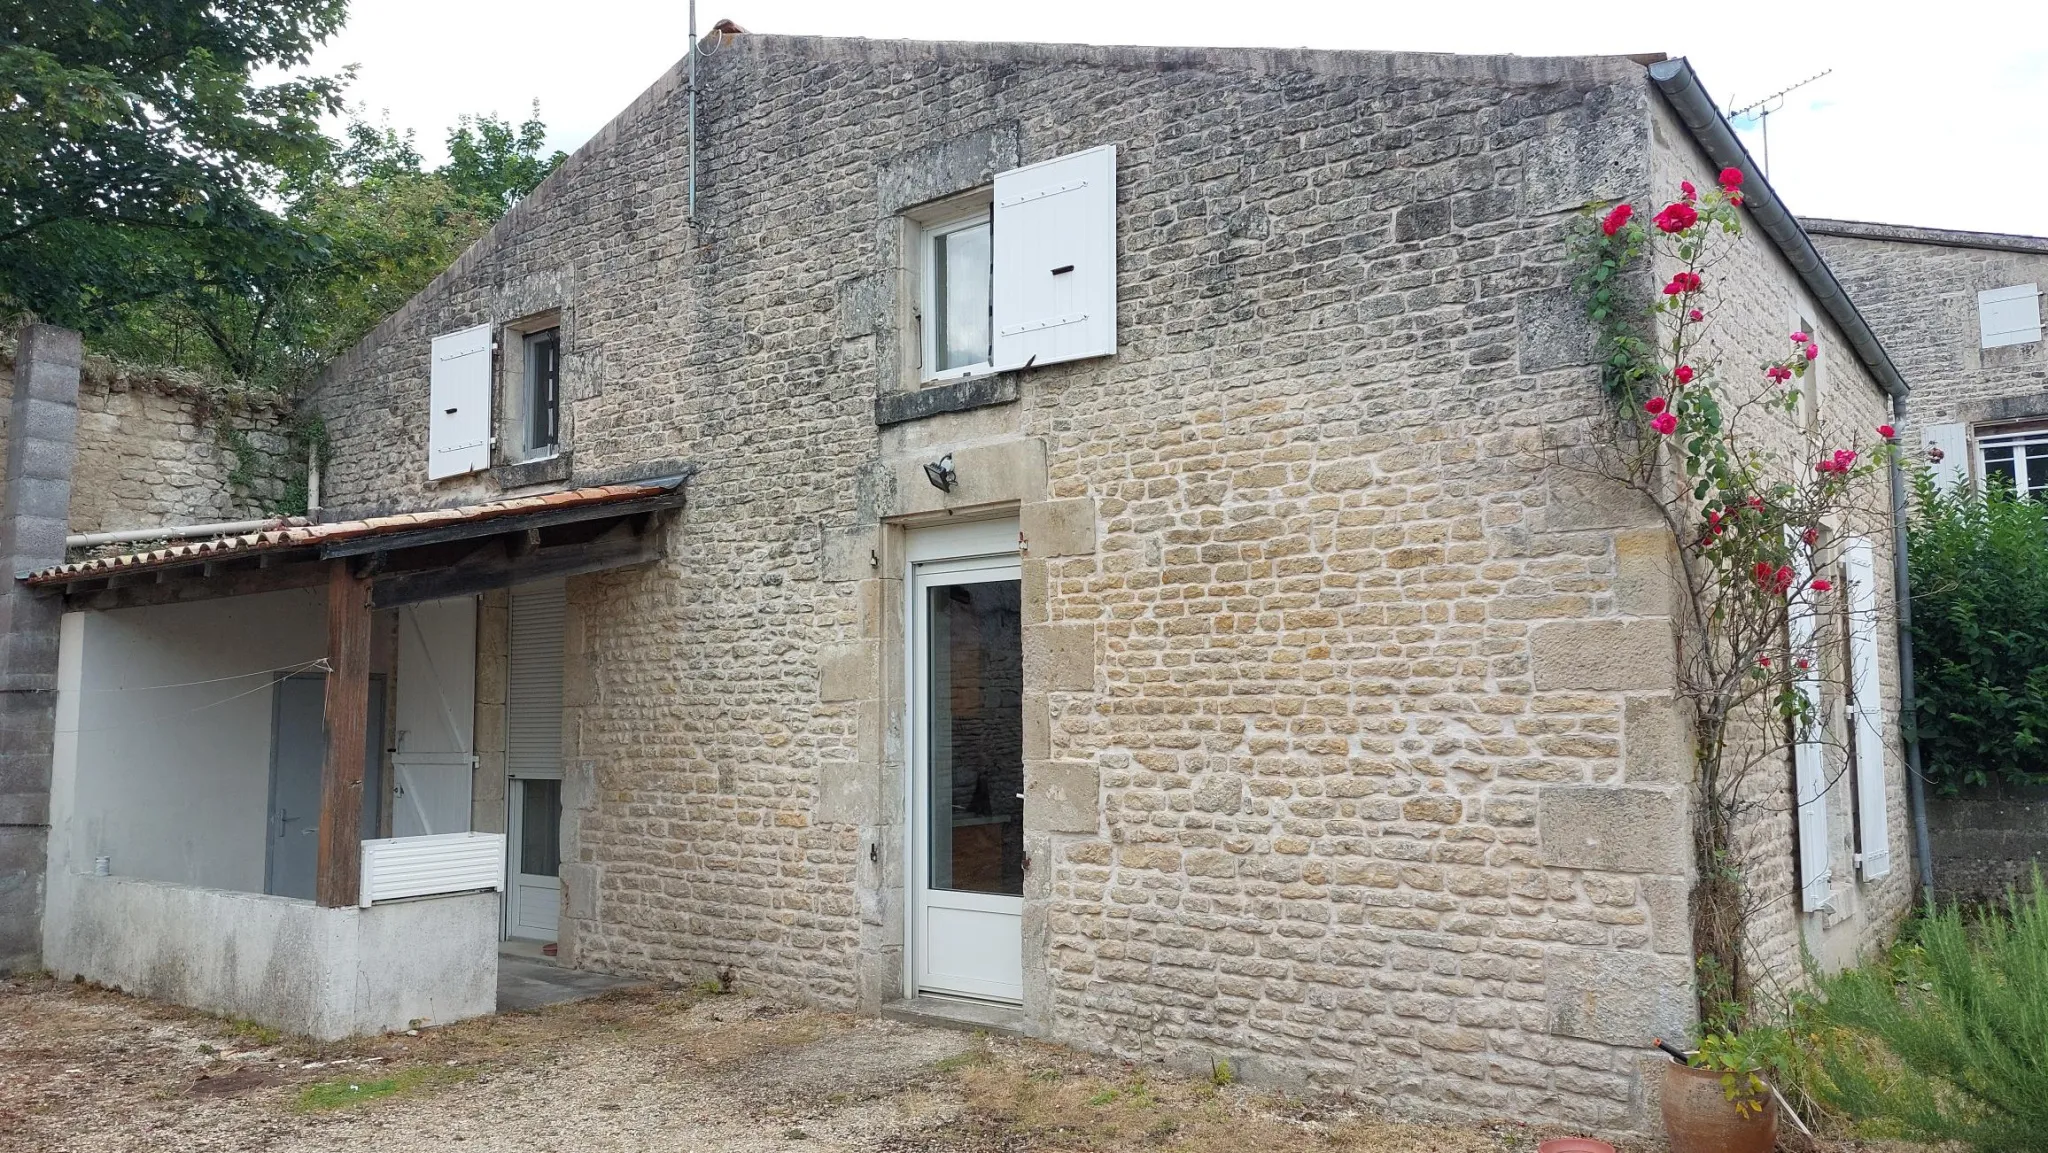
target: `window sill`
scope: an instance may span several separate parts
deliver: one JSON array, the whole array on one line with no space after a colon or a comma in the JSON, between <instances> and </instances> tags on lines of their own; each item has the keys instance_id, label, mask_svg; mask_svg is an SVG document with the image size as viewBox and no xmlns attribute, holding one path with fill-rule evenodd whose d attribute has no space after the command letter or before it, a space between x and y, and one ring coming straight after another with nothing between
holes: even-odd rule
<instances>
[{"instance_id":1,"label":"window sill","mask_svg":"<svg viewBox=\"0 0 2048 1153\"><path fill-rule=\"evenodd\" d=\"M500 489L512 489L566 480L571 476L572 454L565 450L550 456L522 462L498 466L491 471L492 479Z\"/></svg>"},{"instance_id":2,"label":"window sill","mask_svg":"<svg viewBox=\"0 0 2048 1153\"><path fill-rule=\"evenodd\" d=\"M1002 372L989 375L936 383L913 390L886 391L878 396L875 405L875 422L880 428L943 414L1014 403L1020 398L1019 378L1016 372Z\"/></svg>"}]
</instances>

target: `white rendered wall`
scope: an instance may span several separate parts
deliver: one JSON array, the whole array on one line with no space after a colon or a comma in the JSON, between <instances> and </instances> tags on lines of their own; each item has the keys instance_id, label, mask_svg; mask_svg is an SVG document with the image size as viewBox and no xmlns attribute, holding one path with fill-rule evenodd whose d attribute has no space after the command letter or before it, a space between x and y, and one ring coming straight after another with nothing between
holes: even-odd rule
<instances>
[{"instance_id":1,"label":"white rendered wall","mask_svg":"<svg viewBox=\"0 0 2048 1153\"><path fill-rule=\"evenodd\" d=\"M78 976L135 994L252 1020L323 1040L406 1028L413 1022L441 1024L495 1012L499 894L486 892L336 909L321 908L306 901L116 877L53 873L44 931L44 962L62 979Z\"/></svg>"},{"instance_id":2,"label":"white rendered wall","mask_svg":"<svg viewBox=\"0 0 2048 1153\"><path fill-rule=\"evenodd\" d=\"M318 590L290 591L112 611L67 614L62 624L56 750L53 758L51 872L90 873L96 856L108 856L112 875L259 893L265 884L273 694L269 670L299 667L321 658L325 648L324 602Z\"/></svg>"}]
</instances>

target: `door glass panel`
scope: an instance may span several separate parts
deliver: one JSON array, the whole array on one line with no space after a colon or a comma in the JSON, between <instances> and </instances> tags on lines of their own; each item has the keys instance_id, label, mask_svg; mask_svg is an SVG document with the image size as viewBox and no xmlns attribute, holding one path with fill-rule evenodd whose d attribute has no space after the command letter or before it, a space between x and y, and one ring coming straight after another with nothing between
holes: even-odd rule
<instances>
[{"instance_id":1,"label":"door glass panel","mask_svg":"<svg viewBox=\"0 0 2048 1153\"><path fill-rule=\"evenodd\" d=\"M531 876L556 876L559 872L560 780L526 779L521 781L520 838L519 873Z\"/></svg>"},{"instance_id":2,"label":"door glass panel","mask_svg":"<svg viewBox=\"0 0 2048 1153\"><path fill-rule=\"evenodd\" d=\"M1019 581L1008 580L936 587L928 589L929 637L929 812L931 888L1016 896L1023 892L1023 786L1021 728L1022 668Z\"/></svg>"}]
</instances>

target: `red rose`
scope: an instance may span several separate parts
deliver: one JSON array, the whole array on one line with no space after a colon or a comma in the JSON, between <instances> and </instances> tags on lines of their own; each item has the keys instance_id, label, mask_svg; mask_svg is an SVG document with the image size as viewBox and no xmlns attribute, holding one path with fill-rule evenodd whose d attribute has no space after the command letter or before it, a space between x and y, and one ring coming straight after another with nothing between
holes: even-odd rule
<instances>
[{"instance_id":1,"label":"red rose","mask_svg":"<svg viewBox=\"0 0 2048 1153\"><path fill-rule=\"evenodd\" d=\"M1689 204L1679 201L1668 205L1653 218L1657 228L1666 233L1682 232L1698 222L1698 212Z\"/></svg>"},{"instance_id":2,"label":"red rose","mask_svg":"<svg viewBox=\"0 0 2048 1153\"><path fill-rule=\"evenodd\" d=\"M1743 174L1739 169L1732 167L1722 169L1719 175L1719 181L1724 192L1733 193L1743 184Z\"/></svg>"},{"instance_id":3,"label":"red rose","mask_svg":"<svg viewBox=\"0 0 2048 1153\"><path fill-rule=\"evenodd\" d=\"M1806 670L1810 668L1810 664L1808 660L1802 657L1795 661L1796 667L1801 670Z\"/></svg>"},{"instance_id":4,"label":"red rose","mask_svg":"<svg viewBox=\"0 0 2048 1153\"><path fill-rule=\"evenodd\" d=\"M1888 440L1893 438L1896 434L1894 427L1888 424L1880 424L1876 430L1879 436Z\"/></svg>"},{"instance_id":5,"label":"red rose","mask_svg":"<svg viewBox=\"0 0 2048 1153\"><path fill-rule=\"evenodd\" d=\"M1690 311L1688 315L1689 320L1696 322L1700 322L1705 319L1705 315L1702 310L1695 308Z\"/></svg>"},{"instance_id":6,"label":"red rose","mask_svg":"<svg viewBox=\"0 0 2048 1153\"><path fill-rule=\"evenodd\" d=\"M1627 225L1632 216L1633 209L1631 204L1623 203L1618 205L1607 214L1603 220L1601 226L1604 235L1611 237Z\"/></svg>"},{"instance_id":7,"label":"red rose","mask_svg":"<svg viewBox=\"0 0 2048 1153\"><path fill-rule=\"evenodd\" d=\"M1646 401L1643 406L1645 411L1653 415L1662 413L1666 410L1667 402L1665 398L1660 396L1653 396Z\"/></svg>"},{"instance_id":8,"label":"red rose","mask_svg":"<svg viewBox=\"0 0 2048 1153\"><path fill-rule=\"evenodd\" d=\"M1759 585L1767 585L1771 578L1773 570L1771 565L1765 561L1757 561L1753 567L1753 576Z\"/></svg>"},{"instance_id":9,"label":"red rose","mask_svg":"<svg viewBox=\"0 0 2048 1153\"><path fill-rule=\"evenodd\" d=\"M1750 508L1754 510L1761 511L1765 508L1765 502L1762 497L1752 496L1747 502Z\"/></svg>"},{"instance_id":10,"label":"red rose","mask_svg":"<svg viewBox=\"0 0 2048 1153\"><path fill-rule=\"evenodd\" d=\"M1702 279L1696 272L1679 272L1663 289L1664 295L1673 296L1701 291Z\"/></svg>"},{"instance_id":11,"label":"red rose","mask_svg":"<svg viewBox=\"0 0 2048 1153\"><path fill-rule=\"evenodd\" d=\"M1678 422L1675 414L1664 412L1655 416L1651 422L1652 427L1659 433L1665 435L1670 435L1676 430Z\"/></svg>"},{"instance_id":12,"label":"red rose","mask_svg":"<svg viewBox=\"0 0 2048 1153\"><path fill-rule=\"evenodd\" d=\"M1807 528L1802 534L1801 540L1808 546L1816 545L1818 538L1818 534L1817 529L1811 528Z\"/></svg>"},{"instance_id":13,"label":"red rose","mask_svg":"<svg viewBox=\"0 0 2048 1153\"><path fill-rule=\"evenodd\" d=\"M1819 351L1817 344L1808 343L1803 351L1806 359L1810 362L1817 359Z\"/></svg>"},{"instance_id":14,"label":"red rose","mask_svg":"<svg viewBox=\"0 0 2048 1153\"><path fill-rule=\"evenodd\" d=\"M1823 579L1815 579L1811 582L1811 586L1814 591L1821 592L1826 592L1832 590L1832 585L1830 581Z\"/></svg>"},{"instance_id":15,"label":"red rose","mask_svg":"<svg viewBox=\"0 0 2048 1153\"><path fill-rule=\"evenodd\" d=\"M1767 656L1760 656L1757 661L1758 665L1763 668L1769 668L1771 664L1771 659Z\"/></svg>"},{"instance_id":16,"label":"red rose","mask_svg":"<svg viewBox=\"0 0 2048 1153\"><path fill-rule=\"evenodd\" d=\"M1796 331L1789 335L1791 342L1795 344L1802 344L1807 342L1811 339L1805 331Z\"/></svg>"},{"instance_id":17,"label":"red rose","mask_svg":"<svg viewBox=\"0 0 2048 1153\"><path fill-rule=\"evenodd\" d=\"M1689 181L1681 181L1680 189L1682 198L1685 202L1690 203L1696 199L1696 190L1693 184Z\"/></svg>"},{"instance_id":18,"label":"red rose","mask_svg":"<svg viewBox=\"0 0 2048 1153\"><path fill-rule=\"evenodd\" d=\"M1776 571L1773 577L1773 590L1782 594L1790 587L1793 576L1793 570L1788 566L1780 566Z\"/></svg>"},{"instance_id":19,"label":"red rose","mask_svg":"<svg viewBox=\"0 0 2048 1153\"><path fill-rule=\"evenodd\" d=\"M1793 375L1790 369L1782 365L1772 365L1766 371L1766 375L1773 382L1782 382L1789 379Z\"/></svg>"},{"instance_id":20,"label":"red rose","mask_svg":"<svg viewBox=\"0 0 2048 1153\"><path fill-rule=\"evenodd\" d=\"M1691 365L1679 365L1674 372L1674 376L1678 383L1682 385L1689 384L1694 378L1695 373Z\"/></svg>"},{"instance_id":21,"label":"red rose","mask_svg":"<svg viewBox=\"0 0 2048 1153\"><path fill-rule=\"evenodd\" d=\"M1744 203L1743 198L1740 194L1730 194L1728 197L1728 204L1739 207Z\"/></svg>"}]
</instances>

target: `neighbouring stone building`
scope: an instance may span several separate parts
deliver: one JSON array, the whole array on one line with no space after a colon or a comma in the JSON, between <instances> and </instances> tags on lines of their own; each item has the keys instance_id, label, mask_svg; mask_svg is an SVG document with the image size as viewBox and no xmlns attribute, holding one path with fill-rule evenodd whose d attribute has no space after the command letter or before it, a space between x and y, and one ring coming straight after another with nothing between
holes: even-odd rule
<instances>
[{"instance_id":1,"label":"neighbouring stone building","mask_svg":"<svg viewBox=\"0 0 2048 1153\"><path fill-rule=\"evenodd\" d=\"M1582 210L1744 167L1757 220L1717 268L1717 356L1761 363L1803 326L1827 349L1803 423L1781 430L1786 455L1869 438L1898 376L1680 61L889 42L735 35L702 58L694 174L683 65L662 78L423 292L327 369L305 398L331 439L316 529L223 542L227 553L294 550L332 565L327 621L373 606L367 674L408 692L408 652L438 655L439 708L396 706L397 753L363 771L366 822L404 842L391 813L453 838L505 834L506 935L555 937L565 965L686 979L729 971L747 989L851 1010L959 1017L1135 1058L1356 1092L1394 1107L1638 1131L1651 1125L1646 1043L1692 1026L1690 748L1676 706L1671 558L1665 529L1570 461L1603 400L1565 243ZM1889 722L1860 789L1828 788L1796 822L1790 769L1761 775L1748 827L1758 955L1789 976L1802 947L1834 963L1883 938L1911 901L1901 757ZM63 588L86 641L147 608L122 571L215 581L206 554L174 550L37 572L36 587ZM390 539L513 587L457 599L443 577L370 549ZM1866 544L1887 623L1893 538L1885 515L1833 528ZM71 927L49 931L59 971L88 969ZM456 747L408 753L406 727L444 724ZM74 876L97 850L80 834L51 863ZM1896 666L1887 640L1881 661L1883 713L1896 718ZM322 872L323 908L356 895ZM93 765L64 770L80 806ZM475 543L487 522L533 526Z\"/></svg>"},{"instance_id":2,"label":"neighbouring stone building","mask_svg":"<svg viewBox=\"0 0 2048 1153\"><path fill-rule=\"evenodd\" d=\"M1999 474L2025 493L2048 494L2048 343L2042 340L2040 292L2048 280L2048 238L1809 218L1802 222L1878 334L1911 388L1900 436L1932 465L1937 483L1947 486L1979 484ZM1999 782L1988 788L1929 799L1930 843L1936 886L1945 896L1997 900L2009 886L2022 886L2048 851L2048 823L2042 819L2048 790Z\"/></svg>"}]
</instances>

